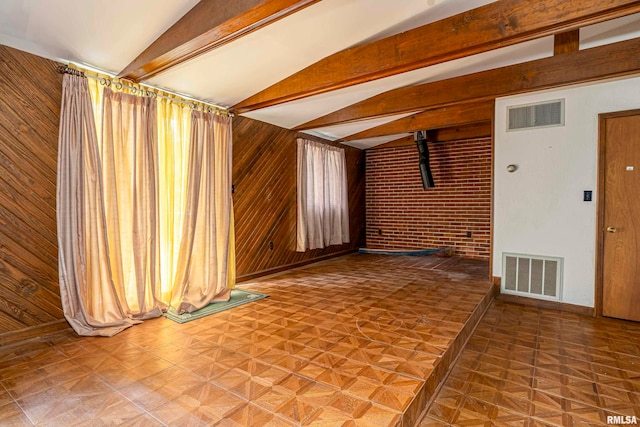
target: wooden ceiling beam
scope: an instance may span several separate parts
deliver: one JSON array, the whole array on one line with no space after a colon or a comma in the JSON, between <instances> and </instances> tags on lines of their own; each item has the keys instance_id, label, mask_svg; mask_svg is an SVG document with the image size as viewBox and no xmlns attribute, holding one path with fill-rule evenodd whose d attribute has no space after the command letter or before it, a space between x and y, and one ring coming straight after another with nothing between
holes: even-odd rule
<instances>
[{"instance_id":1,"label":"wooden ceiling beam","mask_svg":"<svg viewBox=\"0 0 640 427\"><path fill-rule=\"evenodd\" d=\"M398 88L367 99L296 127L295 130L305 130L335 125L367 119L443 107L461 103L493 99L498 97L546 89L628 75L640 72L640 37L629 40L504 67L425 84Z\"/></svg>"},{"instance_id":2,"label":"wooden ceiling beam","mask_svg":"<svg viewBox=\"0 0 640 427\"><path fill-rule=\"evenodd\" d=\"M202 0L177 22L158 38L121 72L118 76L137 81L147 79L169 68L228 43L315 3L320 0Z\"/></svg>"},{"instance_id":3,"label":"wooden ceiling beam","mask_svg":"<svg viewBox=\"0 0 640 427\"><path fill-rule=\"evenodd\" d=\"M382 144L371 147L367 149L369 150L378 149L391 148L403 146L415 145L414 135L407 135L407 136Z\"/></svg>"},{"instance_id":4,"label":"wooden ceiling beam","mask_svg":"<svg viewBox=\"0 0 640 427\"><path fill-rule=\"evenodd\" d=\"M493 130L492 121L483 122L464 126L437 129L434 133L434 142L458 141L471 139L484 138L492 136Z\"/></svg>"},{"instance_id":5,"label":"wooden ceiling beam","mask_svg":"<svg viewBox=\"0 0 640 427\"><path fill-rule=\"evenodd\" d=\"M492 126L491 121L487 121L470 125L455 127L442 128L430 131L429 136L433 138L432 142L439 142L458 141L490 137L492 134ZM415 144L413 135L409 135L386 143L369 148L370 149L380 149L411 145Z\"/></svg>"},{"instance_id":6,"label":"wooden ceiling beam","mask_svg":"<svg viewBox=\"0 0 640 427\"><path fill-rule=\"evenodd\" d=\"M565 53L573 52L579 50L580 30L576 29L571 31L566 32L557 34L554 37L554 55L559 55Z\"/></svg>"},{"instance_id":7,"label":"wooden ceiling beam","mask_svg":"<svg viewBox=\"0 0 640 427\"><path fill-rule=\"evenodd\" d=\"M234 112L242 113L374 80L542 37L577 29L584 26L635 13L640 11L640 2L629 0L605 0L601 1L585 0L501 0L457 15L373 42L341 51L318 62L233 106Z\"/></svg>"},{"instance_id":8,"label":"wooden ceiling beam","mask_svg":"<svg viewBox=\"0 0 640 427\"><path fill-rule=\"evenodd\" d=\"M358 140L407 132L415 132L421 130L428 130L459 126L480 122L490 121L493 116L494 108L494 102L493 101L483 101L479 103L462 104L439 108L418 113L405 117L371 128L365 130L341 139L341 142Z\"/></svg>"}]
</instances>

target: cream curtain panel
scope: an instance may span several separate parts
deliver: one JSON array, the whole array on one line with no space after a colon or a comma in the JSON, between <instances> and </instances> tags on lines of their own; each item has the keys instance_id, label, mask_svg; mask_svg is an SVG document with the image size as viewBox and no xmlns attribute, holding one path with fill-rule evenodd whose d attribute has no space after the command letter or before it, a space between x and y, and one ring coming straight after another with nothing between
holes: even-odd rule
<instances>
[{"instance_id":1,"label":"cream curtain panel","mask_svg":"<svg viewBox=\"0 0 640 427\"><path fill-rule=\"evenodd\" d=\"M213 301L228 301L231 288L235 281L235 262L230 253L234 252L232 235L231 160L231 118L198 111L192 111L192 126L188 173L186 211L177 266L177 272L171 304L180 313L193 311L203 307Z\"/></svg>"},{"instance_id":2,"label":"cream curtain panel","mask_svg":"<svg viewBox=\"0 0 640 427\"><path fill-rule=\"evenodd\" d=\"M182 236L187 192L187 183L191 129L191 108L183 103L176 101L159 98L157 102L158 114L158 141L160 173L159 178L159 194L160 214L161 274L162 301L169 303L171 299L177 268L181 239L173 236Z\"/></svg>"},{"instance_id":3,"label":"cream curtain panel","mask_svg":"<svg viewBox=\"0 0 640 427\"><path fill-rule=\"evenodd\" d=\"M64 74L59 143L58 174L58 228L60 283L65 317L79 335L112 335L142 320L159 316L171 304L183 311L191 311L205 306L215 300L225 300L235 281L235 263L231 191L231 120L211 113L193 112L182 104L165 99L135 96L101 87L93 80L89 86L85 77Z\"/></svg>"},{"instance_id":4,"label":"cream curtain panel","mask_svg":"<svg viewBox=\"0 0 640 427\"><path fill-rule=\"evenodd\" d=\"M101 158L102 162L106 232L112 280L124 311L129 317L146 319L160 316L166 305L161 302L160 271L159 211L157 198L158 172L156 109L156 99L131 95L105 88L103 97Z\"/></svg>"},{"instance_id":5,"label":"cream curtain panel","mask_svg":"<svg viewBox=\"0 0 640 427\"><path fill-rule=\"evenodd\" d=\"M110 336L136 323L125 314L112 279L108 250L102 179L102 169L91 100L86 78L65 73L63 80L63 85L59 139L57 184L57 226L59 249L59 270L61 298L65 316L72 328L80 335L103 335Z\"/></svg>"},{"instance_id":6,"label":"cream curtain panel","mask_svg":"<svg viewBox=\"0 0 640 427\"><path fill-rule=\"evenodd\" d=\"M346 164L344 149L299 138L297 142L297 251L302 252L308 249L315 249L349 242L349 217Z\"/></svg>"}]
</instances>

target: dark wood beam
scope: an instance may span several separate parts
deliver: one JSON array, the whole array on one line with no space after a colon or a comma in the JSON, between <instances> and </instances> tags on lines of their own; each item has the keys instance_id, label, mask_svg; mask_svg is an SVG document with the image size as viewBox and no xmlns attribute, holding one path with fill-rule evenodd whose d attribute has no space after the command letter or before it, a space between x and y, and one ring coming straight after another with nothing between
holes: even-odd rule
<instances>
[{"instance_id":1,"label":"dark wood beam","mask_svg":"<svg viewBox=\"0 0 640 427\"><path fill-rule=\"evenodd\" d=\"M383 144L381 144L367 149L369 150L376 149L391 148L398 147L402 146L415 145L414 135L409 135Z\"/></svg>"},{"instance_id":2,"label":"dark wood beam","mask_svg":"<svg viewBox=\"0 0 640 427\"><path fill-rule=\"evenodd\" d=\"M155 41L121 72L118 76L138 81L149 78L169 68L228 43L315 3L320 0L202 0Z\"/></svg>"},{"instance_id":3,"label":"dark wood beam","mask_svg":"<svg viewBox=\"0 0 640 427\"><path fill-rule=\"evenodd\" d=\"M479 103L462 104L439 108L418 113L383 124L346 137L341 139L341 141L350 141L409 132L413 132L421 130L428 130L458 126L481 122L490 121L493 116L494 108L494 102L493 101L483 101Z\"/></svg>"},{"instance_id":4,"label":"dark wood beam","mask_svg":"<svg viewBox=\"0 0 640 427\"><path fill-rule=\"evenodd\" d=\"M389 91L344 108L299 126L295 130L305 130L357 121L365 119L443 107L461 103L492 99L498 97L546 89L628 75L640 72L640 38L634 39L564 54L505 67L425 84L405 87Z\"/></svg>"},{"instance_id":5,"label":"dark wood beam","mask_svg":"<svg viewBox=\"0 0 640 427\"><path fill-rule=\"evenodd\" d=\"M577 51L579 50L580 34L580 29L570 31L566 32L557 34L554 37L554 55L558 55L571 52Z\"/></svg>"},{"instance_id":6,"label":"dark wood beam","mask_svg":"<svg viewBox=\"0 0 640 427\"><path fill-rule=\"evenodd\" d=\"M316 63L235 105L233 109L237 114L282 103L378 79L514 44L576 29L584 26L635 13L640 11L640 2L629 0L606 0L602 1L584 0L502 0L396 35L339 52Z\"/></svg>"},{"instance_id":7,"label":"dark wood beam","mask_svg":"<svg viewBox=\"0 0 640 427\"><path fill-rule=\"evenodd\" d=\"M490 121L470 125L438 129L431 131L429 136L433 138L432 142L437 142L458 141L490 137L492 134L492 126ZM415 144L413 135L409 135L380 145L369 148L370 149L380 149L411 145Z\"/></svg>"},{"instance_id":8,"label":"dark wood beam","mask_svg":"<svg viewBox=\"0 0 640 427\"><path fill-rule=\"evenodd\" d=\"M435 142L440 142L455 141L490 137L493 132L492 121L488 121L470 125L439 129L435 130Z\"/></svg>"}]
</instances>

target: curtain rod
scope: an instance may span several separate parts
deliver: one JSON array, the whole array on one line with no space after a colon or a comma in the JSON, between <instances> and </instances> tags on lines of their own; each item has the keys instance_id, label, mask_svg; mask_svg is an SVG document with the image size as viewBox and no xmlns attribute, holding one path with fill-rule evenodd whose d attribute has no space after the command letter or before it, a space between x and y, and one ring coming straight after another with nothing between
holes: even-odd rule
<instances>
[{"instance_id":1,"label":"curtain rod","mask_svg":"<svg viewBox=\"0 0 640 427\"><path fill-rule=\"evenodd\" d=\"M59 65L56 70L61 74L71 74L77 76L81 76L99 81L103 86L108 87L113 86L117 90L128 89L135 95L166 99L186 105L188 105L195 110L202 109L202 111L234 117L232 113L222 107L216 106L200 100L190 100L178 94L173 93L169 91L157 89L148 85L144 85L146 88L137 87L122 83L122 79L115 81L111 78L95 76L78 69L72 68L67 65ZM178 97L178 99L157 93L159 90L173 95Z\"/></svg>"}]
</instances>

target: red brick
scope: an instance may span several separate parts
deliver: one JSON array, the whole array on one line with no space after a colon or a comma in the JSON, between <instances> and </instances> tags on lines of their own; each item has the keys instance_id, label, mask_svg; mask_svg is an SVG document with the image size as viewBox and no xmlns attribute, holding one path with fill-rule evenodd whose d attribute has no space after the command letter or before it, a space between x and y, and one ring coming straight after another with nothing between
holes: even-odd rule
<instances>
[{"instance_id":1,"label":"red brick","mask_svg":"<svg viewBox=\"0 0 640 427\"><path fill-rule=\"evenodd\" d=\"M368 150L366 155L367 247L386 249L417 249L447 246L454 248L457 254L464 257L489 259L491 200L491 139L474 140L429 144L432 171L436 185L435 189L423 190L419 170L417 148L409 146L380 150ZM472 238L466 238L467 230L472 232ZM377 235L380 228L383 235Z\"/></svg>"}]
</instances>

